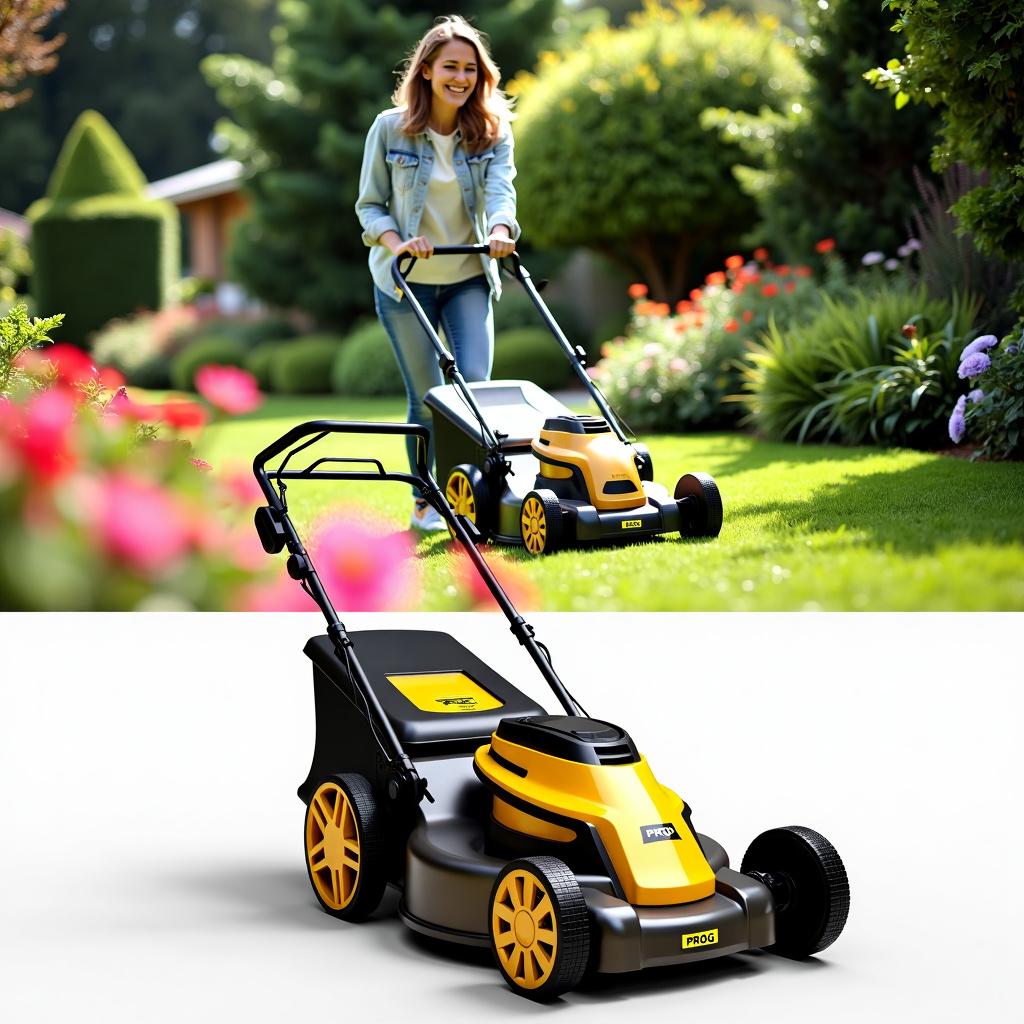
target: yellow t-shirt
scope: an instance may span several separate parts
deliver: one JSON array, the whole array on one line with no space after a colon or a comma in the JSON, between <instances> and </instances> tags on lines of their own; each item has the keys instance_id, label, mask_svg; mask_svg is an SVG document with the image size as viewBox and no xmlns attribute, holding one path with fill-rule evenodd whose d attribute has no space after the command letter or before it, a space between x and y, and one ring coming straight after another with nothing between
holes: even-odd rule
<instances>
[{"instance_id":1,"label":"yellow t-shirt","mask_svg":"<svg viewBox=\"0 0 1024 1024\"><path fill-rule=\"evenodd\" d=\"M455 134L442 135L427 127L428 134L433 144L434 160L419 231L435 245L475 244L473 227L463 201L461 186L456 176L453 162ZM406 279L412 283L433 284L452 284L483 273L479 255L443 256L418 261Z\"/></svg>"}]
</instances>

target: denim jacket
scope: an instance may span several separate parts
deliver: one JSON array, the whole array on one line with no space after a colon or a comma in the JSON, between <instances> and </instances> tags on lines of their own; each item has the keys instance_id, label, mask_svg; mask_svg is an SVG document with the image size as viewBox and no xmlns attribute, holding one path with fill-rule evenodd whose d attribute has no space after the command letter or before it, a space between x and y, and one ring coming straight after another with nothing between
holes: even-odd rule
<instances>
[{"instance_id":1,"label":"denim jacket","mask_svg":"<svg viewBox=\"0 0 1024 1024\"><path fill-rule=\"evenodd\" d=\"M390 268L393 257L389 249L378 241L388 229L397 232L404 241L417 236L433 167L433 145L427 132L409 138L400 131L401 107L379 113L367 134L355 211L363 228L362 241L370 247L369 264L374 283L387 294L401 295L392 280ZM512 183L515 176L512 134L507 124L493 147L476 154L468 154L462 145L460 128L455 131L454 166L477 242L484 243L495 225L506 224L514 241L521 232L516 218L516 194ZM481 255L482 268L488 277L493 298L499 298L501 291L497 262Z\"/></svg>"}]
</instances>

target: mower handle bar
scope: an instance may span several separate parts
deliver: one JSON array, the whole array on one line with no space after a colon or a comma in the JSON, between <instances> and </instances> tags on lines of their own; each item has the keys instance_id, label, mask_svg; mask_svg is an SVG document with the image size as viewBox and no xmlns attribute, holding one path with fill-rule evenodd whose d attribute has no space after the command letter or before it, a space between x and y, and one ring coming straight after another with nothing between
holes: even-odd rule
<instances>
[{"instance_id":1,"label":"mower handle bar","mask_svg":"<svg viewBox=\"0 0 1024 1024\"><path fill-rule=\"evenodd\" d=\"M455 514L443 495L426 462L429 433L422 425L375 422L317 420L298 425L261 451L254 459L253 470L271 508L257 511L257 517L267 511L281 527L283 542L289 552L289 575L302 582L326 618L330 636L340 657L346 657L356 664L359 684L375 722L388 739L392 755L405 766L411 765L352 652L352 643L321 582L290 517L283 494L276 491L270 480L278 480L284 492L284 480L382 480L402 482L418 487L423 497L440 514L482 578L510 624L511 631L527 650L563 708L571 715L581 714L582 710L555 672L549 658L534 637L534 629L519 613L479 551L461 516ZM321 457L302 470L284 469L291 456L330 435L339 433L411 436L417 438L416 473L387 472L378 459ZM375 465L376 471L320 470L316 467L328 462L350 462ZM285 458L277 469L267 471L266 462L287 450Z\"/></svg>"},{"instance_id":2,"label":"mower handle bar","mask_svg":"<svg viewBox=\"0 0 1024 1024\"><path fill-rule=\"evenodd\" d=\"M405 296L437 354L440 368L445 381L456 386L481 426L484 443L491 451L497 451L499 445L470 389L458 369L455 359L427 318L420 303L408 285L407 276L418 259L410 253L402 253L394 258L391 265L392 277L401 293ZM523 265L519 254L514 251L506 259L510 260L513 268L512 276L522 285L580 381L619 440L627 444L631 443L606 399L586 371L585 354L570 343L545 303L529 272ZM435 247L433 251L434 256L465 255L489 255L489 246L485 244L443 245Z\"/></svg>"}]
</instances>

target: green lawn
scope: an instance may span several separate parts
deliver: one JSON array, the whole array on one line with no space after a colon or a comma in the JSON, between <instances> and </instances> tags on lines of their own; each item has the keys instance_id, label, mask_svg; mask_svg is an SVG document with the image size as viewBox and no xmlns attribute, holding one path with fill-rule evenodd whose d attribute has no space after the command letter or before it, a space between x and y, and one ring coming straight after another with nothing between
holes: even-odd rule
<instances>
[{"instance_id":1,"label":"green lawn","mask_svg":"<svg viewBox=\"0 0 1024 1024\"><path fill-rule=\"evenodd\" d=\"M536 584L544 610L1024 610L1024 464L984 464L913 451L776 444L733 433L648 438L658 480L670 487L681 473L698 469L714 474L724 497L725 519L721 536L715 541L683 542L675 536L625 547L567 551L536 560L518 549L487 549L490 557L514 563ZM271 398L253 415L209 428L201 452L216 467L235 461L249 463L255 453L296 423L312 418L401 419L403 407L397 400L348 401L328 397L312 399ZM289 489L290 506L302 533L340 501L372 506L376 517L404 528L411 503L403 484L295 484ZM446 534L421 541L428 609L443 607L450 580L450 545ZM341 438L330 453L381 457L388 468L405 468L400 441Z\"/></svg>"}]
</instances>

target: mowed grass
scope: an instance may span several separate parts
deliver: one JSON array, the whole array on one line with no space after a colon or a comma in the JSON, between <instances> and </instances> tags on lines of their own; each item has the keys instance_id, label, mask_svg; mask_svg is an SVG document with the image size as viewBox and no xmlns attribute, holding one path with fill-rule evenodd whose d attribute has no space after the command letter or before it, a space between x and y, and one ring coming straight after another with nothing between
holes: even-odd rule
<instances>
[{"instance_id":1,"label":"mowed grass","mask_svg":"<svg viewBox=\"0 0 1024 1024\"><path fill-rule=\"evenodd\" d=\"M513 565L535 585L536 607L546 610L1015 610L1024 609L1024 464L975 463L923 452L770 443L737 433L645 437L653 455L656 479L670 488L681 473L702 469L717 478L725 504L724 528L716 541L681 541L676 535L626 546L568 550L537 560L520 549L487 547L488 558ZM298 422L315 418L401 420L404 406L396 400L351 401L329 398L271 399L255 414L209 428L201 452L216 467L234 462L251 463L254 454ZM288 488L289 506L303 536L340 504L358 503L368 517L404 530L412 502L401 483L297 483ZM424 574L424 608L443 608L452 583L452 547L444 533L423 539L418 547ZM320 454L381 458L388 469L405 469L402 442L391 438L343 437L314 449Z\"/></svg>"}]
</instances>

